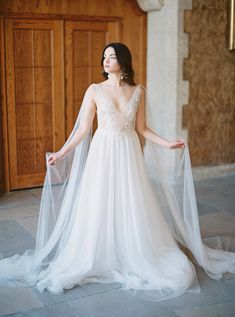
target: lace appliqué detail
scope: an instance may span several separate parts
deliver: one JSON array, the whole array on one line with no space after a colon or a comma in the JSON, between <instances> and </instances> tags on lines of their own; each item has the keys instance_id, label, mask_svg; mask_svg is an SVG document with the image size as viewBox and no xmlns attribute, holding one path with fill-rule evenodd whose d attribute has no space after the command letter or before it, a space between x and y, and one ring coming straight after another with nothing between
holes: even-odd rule
<instances>
[{"instance_id":1,"label":"lace appliqu\u00e9 detail","mask_svg":"<svg viewBox=\"0 0 235 317\"><path fill-rule=\"evenodd\" d=\"M100 103L97 107L98 125L98 129L100 129L112 132L130 132L135 129L136 119L136 115L139 104L140 91L140 87L138 85L126 105L125 109L121 112L117 110L110 100L106 97L100 87L97 87L96 91L97 91Z\"/></svg>"}]
</instances>

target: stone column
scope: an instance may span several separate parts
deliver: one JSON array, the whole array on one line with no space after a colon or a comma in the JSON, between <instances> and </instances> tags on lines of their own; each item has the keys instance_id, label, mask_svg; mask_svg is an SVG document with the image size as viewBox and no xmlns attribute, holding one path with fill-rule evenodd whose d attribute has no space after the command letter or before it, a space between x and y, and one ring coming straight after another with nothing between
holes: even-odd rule
<instances>
[{"instance_id":1,"label":"stone column","mask_svg":"<svg viewBox=\"0 0 235 317\"><path fill-rule=\"evenodd\" d=\"M188 103L188 90L189 92L188 82L182 80L183 66L183 58L187 57L188 51L187 35L183 31L183 9L191 9L191 0L136 0L142 10L146 11L148 15L147 21L147 91L149 103L152 113L154 113L154 130L163 137L169 140L173 140L176 138L181 137L187 140L187 132L182 130L182 106Z\"/></svg>"}]
</instances>

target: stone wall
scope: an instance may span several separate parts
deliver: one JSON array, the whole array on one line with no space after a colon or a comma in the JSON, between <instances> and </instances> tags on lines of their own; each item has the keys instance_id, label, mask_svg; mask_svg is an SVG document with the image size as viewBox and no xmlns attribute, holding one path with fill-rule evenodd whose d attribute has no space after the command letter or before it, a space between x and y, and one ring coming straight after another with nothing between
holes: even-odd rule
<instances>
[{"instance_id":1,"label":"stone wall","mask_svg":"<svg viewBox=\"0 0 235 317\"><path fill-rule=\"evenodd\" d=\"M188 139L193 166L201 166L224 165L235 162L235 55L235 51L228 51L229 1L221 0L193 0L193 6L191 11L185 11L185 29L189 35L189 57L185 60L184 67L184 79L190 81L189 96L189 104L184 108L183 115L183 127L187 129L188 133Z\"/></svg>"}]
</instances>

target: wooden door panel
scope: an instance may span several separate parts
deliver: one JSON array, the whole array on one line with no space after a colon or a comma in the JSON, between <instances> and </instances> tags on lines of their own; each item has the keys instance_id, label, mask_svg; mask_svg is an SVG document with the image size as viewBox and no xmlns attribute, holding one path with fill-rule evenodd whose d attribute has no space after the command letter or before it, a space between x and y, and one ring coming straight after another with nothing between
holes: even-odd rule
<instances>
[{"instance_id":1,"label":"wooden door panel","mask_svg":"<svg viewBox=\"0 0 235 317\"><path fill-rule=\"evenodd\" d=\"M103 47L110 41L120 41L120 20L112 22L76 21L67 21L65 24L65 59L66 81L66 136L68 137L72 129L81 105L84 93L91 83L102 81L101 72L102 69L100 65L101 55ZM95 117L93 129L96 129L97 125L97 121Z\"/></svg>"},{"instance_id":2,"label":"wooden door panel","mask_svg":"<svg viewBox=\"0 0 235 317\"><path fill-rule=\"evenodd\" d=\"M32 30L23 29L14 29L14 33L12 34L14 43L17 43L17 45L14 45L14 63L15 67L23 65L25 66L32 67L33 65L33 55L32 38L33 34ZM10 23L10 21L7 21L6 24Z\"/></svg>"},{"instance_id":3,"label":"wooden door panel","mask_svg":"<svg viewBox=\"0 0 235 317\"><path fill-rule=\"evenodd\" d=\"M42 184L45 176L45 152L56 151L64 142L65 137L64 124L64 97L63 50L63 22L59 21L8 19L5 20L6 55L7 108L8 116L10 183L11 189L37 186Z\"/></svg>"},{"instance_id":4,"label":"wooden door panel","mask_svg":"<svg viewBox=\"0 0 235 317\"><path fill-rule=\"evenodd\" d=\"M45 67L51 67L53 63L53 59L51 57L53 47L51 44L52 37L51 30L34 30L34 40L35 38L34 45L34 52L35 50L34 59L34 63L35 67L39 67L42 65ZM60 24L58 21L59 25L57 26L60 26Z\"/></svg>"}]
</instances>

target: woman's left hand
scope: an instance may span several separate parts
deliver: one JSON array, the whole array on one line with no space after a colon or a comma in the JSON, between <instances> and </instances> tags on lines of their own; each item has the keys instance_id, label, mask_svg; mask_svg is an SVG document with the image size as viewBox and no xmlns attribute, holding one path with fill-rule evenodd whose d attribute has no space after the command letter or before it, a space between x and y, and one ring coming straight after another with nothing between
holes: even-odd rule
<instances>
[{"instance_id":1,"label":"woman's left hand","mask_svg":"<svg viewBox=\"0 0 235 317\"><path fill-rule=\"evenodd\" d=\"M169 143L169 147L167 148L171 149L184 148L186 144L185 140L181 139L179 140L177 140Z\"/></svg>"}]
</instances>

